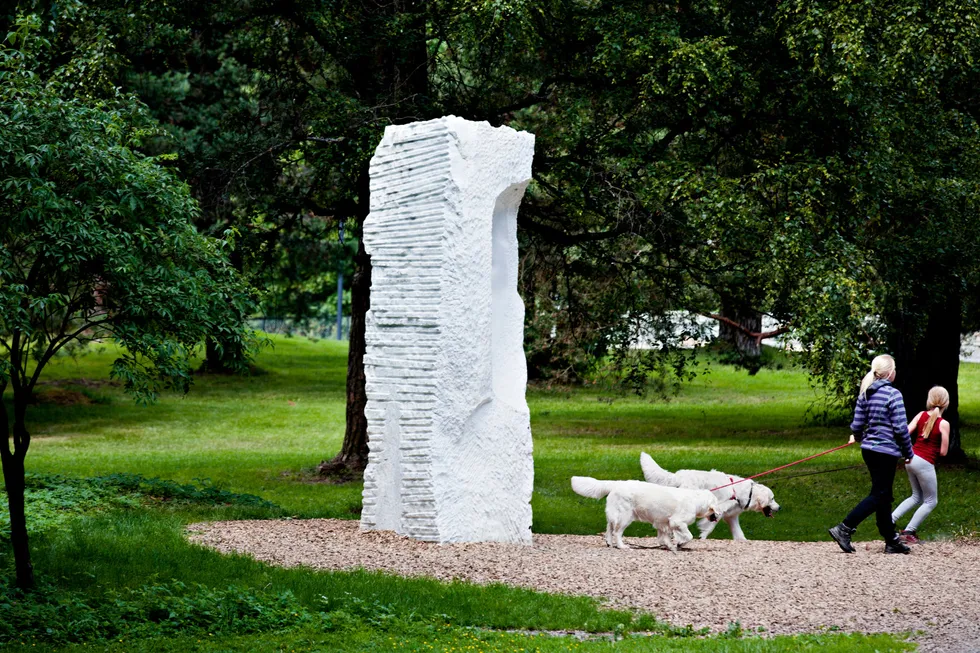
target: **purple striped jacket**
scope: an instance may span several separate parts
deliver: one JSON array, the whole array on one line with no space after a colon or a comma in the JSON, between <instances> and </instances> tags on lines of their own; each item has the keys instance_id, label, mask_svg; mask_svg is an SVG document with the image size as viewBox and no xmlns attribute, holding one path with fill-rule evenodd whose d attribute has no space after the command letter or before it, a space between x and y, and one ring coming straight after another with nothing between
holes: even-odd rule
<instances>
[{"instance_id":1,"label":"purple striped jacket","mask_svg":"<svg viewBox=\"0 0 980 653\"><path fill-rule=\"evenodd\" d=\"M904 403L901 393L886 379L878 379L858 398L853 419L850 429L863 449L909 459L913 456L911 439L908 433Z\"/></svg>"}]
</instances>

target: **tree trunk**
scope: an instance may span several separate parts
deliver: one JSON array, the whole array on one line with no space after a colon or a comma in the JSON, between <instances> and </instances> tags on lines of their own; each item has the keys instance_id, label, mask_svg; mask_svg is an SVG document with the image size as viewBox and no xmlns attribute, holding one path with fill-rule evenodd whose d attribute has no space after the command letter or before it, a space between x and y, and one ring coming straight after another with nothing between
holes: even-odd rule
<instances>
[{"instance_id":1,"label":"tree trunk","mask_svg":"<svg viewBox=\"0 0 980 653\"><path fill-rule=\"evenodd\" d=\"M719 322L719 339L730 344L743 357L747 359L758 359L761 355L761 341L748 333L762 333L762 314L755 310L741 306L732 300L722 297L721 315L736 322L744 327L743 331L723 322Z\"/></svg>"},{"instance_id":2,"label":"tree trunk","mask_svg":"<svg viewBox=\"0 0 980 653\"><path fill-rule=\"evenodd\" d=\"M33 589L35 582L29 547L29 543L26 525L25 500L25 469L24 462L29 442L29 435L26 430L22 416L26 406L26 401L22 409L15 408L15 422L14 426L15 440L14 452L10 452L10 433L6 406L0 401L0 436L3 440L0 455L10 517L11 541L15 560L16 587L23 590ZM19 399L15 397L15 405Z\"/></svg>"},{"instance_id":3,"label":"tree trunk","mask_svg":"<svg viewBox=\"0 0 980 653\"><path fill-rule=\"evenodd\" d=\"M351 322L349 338L346 423L345 440L340 456L348 466L361 470L366 466L368 453L367 436L367 422L365 414L366 399L366 382L363 362L366 348L365 337L365 328L366 314L370 307L371 261L364 248L363 240L359 238L358 249L355 259L355 272L351 289Z\"/></svg>"},{"instance_id":4,"label":"tree trunk","mask_svg":"<svg viewBox=\"0 0 980 653\"><path fill-rule=\"evenodd\" d=\"M231 361L240 361L244 356L244 352L240 349L233 351L230 350L231 345L226 344L220 347L217 340L213 338L207 338L205 342L205 359L200 368L199 371L203 373L214 374L235 374L239 372L231 363Z\"/></svg>"},{"instance_id":5,"label":"tree trunk","mask_svg":"<svg viewBox=\"0 0 980 653\"><path fill-rule=\"evenodd\" d=\"M421 0L401 0L386 2L374 1L362 5L381 25L397 16L407 17L406 26L392 42L379 38L374 49L366 49L351 63L349 70L358 87L359 95L366 104L389 105L393 107L388 117L393 123L434 117L429 97L428 56L426 37L426 3ZM366 468L368 457L365 378L363 362L365 351L365 317L370 305L371 261L364 248L362 236L363 222L370 209L370 180L369 167L366 161L356 183L357 196L356 237L358 241L354 275L351 284L351 314L348 361L346 425L345 436L341 451L333 460L321 462L318 468L319 474L349 476Z\"/></svg>"},{"instance_id":6,"label":"tree trunk","mask_svg":"<svg viewBox=\"0 0 980 653\"><path fill-rule=\"evenodd\" d=\"M351 313L347 375L347 396L345 437L340 453L330 461L322 461L317 471L322 475L348 475L356 471L363 471L367 464L368 451L367 420L365 415L366 397L366 383L363 361L366 348L365 339L365 326L366 314L370 306L371 262L364 247L360 223L357 230L358 249L354 259L355 270L351 286Z\"/></svg>"},{"instance_id":7,"label":"tree trunk","mask_svg":"<svg viewBox=\"0 0 980 653\"><path fill-rule=\"evenodd\" d=\"M909 419L925 408L928 392L931 387L939 385L947 389L950 396L950 405L943 416L951 425L949 449L944 462L963 465L967 459L961 443L958 407L958 379L962 318L961 299L957 293L949 292L941 304L928 307L926 327L922 337L917 342L899 337L894 352L897 370L896 387L902 392L907 415ZM913 328L897 330L903 333L912 333Z\"/></svg>"}]
</instances>

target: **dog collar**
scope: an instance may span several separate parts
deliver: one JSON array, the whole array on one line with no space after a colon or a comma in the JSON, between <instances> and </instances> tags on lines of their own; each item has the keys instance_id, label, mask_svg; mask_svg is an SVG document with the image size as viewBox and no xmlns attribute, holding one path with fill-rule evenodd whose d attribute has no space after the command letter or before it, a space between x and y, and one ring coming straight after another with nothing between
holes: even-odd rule
<instances>
[{"instance_id":1,"label":"dog collar","mask_svg":"<svg viewBox=\"0 0 980 653\"><path fill-rule=\"evenodd\" d=\"M731 499L736 501L736 503L741 510L747 510L749 505L751 505L752 496L755 482L750 480L750 491L745 507L742 506L737 496L734 486L735 482L733 478L729 477L732 489L732 495Z\"/></svg>"},{"instance_id":2,"label":"dog collar","mask_svg":"<svg viewBox=\"0 0 980 653\"><path fill-rule=\"evenodd\" d=\"M737 494L735 488L735 482L732 476L729 477L732 494L731 500L735 500L740 509L742 508L740 503L737 497Z\"/></svg>"}]
</instances>

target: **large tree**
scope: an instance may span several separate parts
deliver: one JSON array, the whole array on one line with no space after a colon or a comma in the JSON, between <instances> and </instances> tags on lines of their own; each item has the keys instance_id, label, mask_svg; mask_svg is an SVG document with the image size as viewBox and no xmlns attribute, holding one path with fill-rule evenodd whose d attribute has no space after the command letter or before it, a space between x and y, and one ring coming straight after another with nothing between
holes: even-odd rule
<instances>
[{"instance_id":1,"label":"large tree","mask_svg":"<svg viewBox=\"0 0 980 653\"><path fill-rule=\"evenodd\" d=\"M206 206L204 223L240 229L245 263L273 250L282 262L292 254L271 236L290 234L304 224L334 225L344 219L355 236L368 208L367 161L385 125L451 114L532 130L537 137L534 179L519 216L531 372L578 377L609 356L627 370L622 378L640 388L652 370L667 378L684 369L670 310L735 316L733 329L762 312L773 317L806 346L804 361L833 396L850 397L871 353L887 348L899 356L902 371L921 369L916 360L941 361L946 372L901 375L955 387L954 328L927 327L932 316L957 314L931 302L943 280L958 279L962 326L971 326L974 253L971 238L958 239L956 252L928 273L904 262L927 253L939 234L972 233L973 215L976 28L964 3L851 3L827 8L813 3L704 0L673 5L571 0L513 3L454 0L350 3L253 0L124 4L93 1L127 34L125 52L133 63L127 78L175 135L181 167ZM359 249L354 277L347 430L338 465L363 467L366 453L363 369L363 315L369 305L370 261ZM296 247L307 260L315 259L316 230ZM632 347L639 336L666 346L638 354ZM286 266L301 275L316 275L312 267ZM919 405L918 390L909 389L909 406ZM931 231L920 228L920 215L930 215ZM943 354L927 352L941 341Z\"/></svg>"},{"instance_id":2,"label":"large tree","mask_svg":"<svg viewBox=\"0 0 980 653\"><path fill-rule=\"evenodd\" d=\"M947 385L955 404L960 333L976 326L976 281L980 266L978 72L980 29L968 2L865 2L837 4L707 1L665 6L626 2L577 5L541 43L551 46L541 60L563 61L547 99L515 119L538 133L543 157L536 162L536 186L522 216L525 236L538 253L549 246L554 261L542 296L563 313L578 313L579 351L607 354L602 341L621 350L630 340L608 338L659 305L706 314L770 314L805 345L804 362L835 398L852 403L856 385L874 352L890 351L899 358L899 381L911 413L919 409L931 384ZM613 286L618 290L617 310L605 303Z\"/></svg>"},{"instance_id":3,"label":"large tree","mask_svg":"<svg viewBox=\"0 0 980 653\"><path fill-rule=\"evenodd\" d=\"M35 387L50 360L65 349L97 339L112 338L123 348L111 371L139 401L150 401L163 389L187 391L191 383L190 358L205 336L219 333L240 352L248 351L250 336L244 321L253 308L252 293L228 262L228 242L199 235L191 223L199 211L186 186L156 160L140 153L139 145L157 129L136 98L119 92L111 83L118 60L106 33L68 11L56 15L54 28L72 27L74 42L68 55L41 35L42 20L34 14L19 18L0 47L0 186L0 395L10 390L9 400L0 401L0 457L8 502L17 587L28 589L34 584L25 517L25 459L32 441L26 423Z\"/></svg>"}]
</instances>

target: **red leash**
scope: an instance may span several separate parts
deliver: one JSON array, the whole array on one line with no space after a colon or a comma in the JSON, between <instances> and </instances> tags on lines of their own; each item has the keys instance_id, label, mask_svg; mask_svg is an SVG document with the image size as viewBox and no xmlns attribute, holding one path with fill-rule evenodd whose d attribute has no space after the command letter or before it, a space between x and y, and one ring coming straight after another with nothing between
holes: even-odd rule
<instances>
[{"instance_id":1,"label":"red leash","mask_svg":"<svg viewBox=\"0 0 980 653\"><path fill-rule=\"evenodd\" d=\"M854 442L849 442L845 444L817 454L812 455L806 458L789 463L773 469L768 470L758 474L748 477L711 489L713 491L727 487L781 470L798 464L833 452L851 445Z\"/></svg>"}]
</instances>

